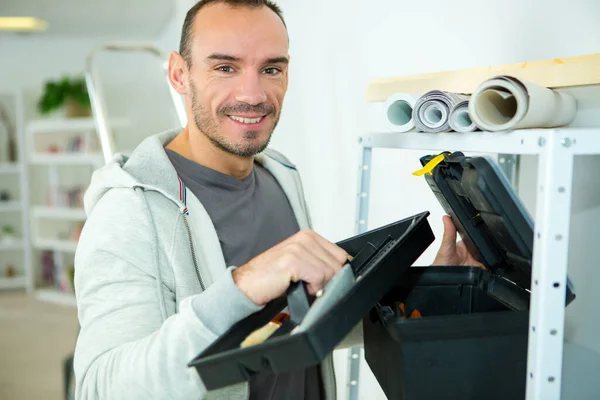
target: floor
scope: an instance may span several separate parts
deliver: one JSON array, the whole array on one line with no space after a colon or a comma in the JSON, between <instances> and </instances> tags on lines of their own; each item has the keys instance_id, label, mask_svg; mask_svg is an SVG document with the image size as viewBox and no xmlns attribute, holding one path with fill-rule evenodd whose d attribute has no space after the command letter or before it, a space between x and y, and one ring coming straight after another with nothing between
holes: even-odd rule
<instances>
[{"instance_id":1,"label":"floor","mask_svg":"<svg viewBox=\"0 0 600 400\"><path fill-rule=\"evenodd\" d=\"M20 292L0 292L0 356L2 360L0 367L0 400L59 400L64 399L63 387L62 362L65 357L72 353L76 338L78 326L76 311L73 307L55 305L42 302L33 297Z\"/></svg>"}]
</instances>

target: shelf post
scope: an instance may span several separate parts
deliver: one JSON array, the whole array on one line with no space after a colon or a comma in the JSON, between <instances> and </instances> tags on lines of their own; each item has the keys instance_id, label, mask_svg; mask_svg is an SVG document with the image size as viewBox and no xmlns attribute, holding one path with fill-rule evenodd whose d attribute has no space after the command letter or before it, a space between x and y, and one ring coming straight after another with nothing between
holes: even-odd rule
<instances>
[{"instance_id":1,"label":"shelf post","mask_svg":"<svg viewBox=\"0 0 600 400\"><path fill-rule=\"evenodd\" d=\"M520 162L520 156L513 154L498 154L498 161L500 168L504 173L511 184L515 190L517 190L519 183L518 179Z\"/></svg>"},{"instance_id":2,"label":"shelf post","mask_svg":"<svg viewBox=\"0 0 600 400\"><path fill-rule=\"evenodd\" d=\"M565 308L567 281L567 270L570 223L573 164L573 152L571 148L571 140L559 130L539 136L538 143L540 150L538 164L537 198L532 273L531 300L528 343L527 400L559 400L561 396L562 368Z\"/></svg>"},{"instance_id":3,"label":"shelf post","mask_svg":"<svg viewBox=\"0 0 600 400\"><path fill-rule=\"evenodd\" d=\"M357 234L364 233L367 229L368 225L369 203L369 197L371 170L372 149L365 146L362 142L362 138L359 138L360 145L360 162L358 168L358 186L356 206L356 213L355 230ZM350 349L349 360L348 400L359 400L359 380L361 353L361 347L354 347Z\"/></svg>"}]
</instances>

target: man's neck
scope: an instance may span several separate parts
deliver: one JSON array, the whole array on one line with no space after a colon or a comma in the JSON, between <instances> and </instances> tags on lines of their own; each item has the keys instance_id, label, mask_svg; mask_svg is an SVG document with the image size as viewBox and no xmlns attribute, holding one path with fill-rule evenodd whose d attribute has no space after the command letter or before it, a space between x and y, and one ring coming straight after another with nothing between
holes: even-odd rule
<instances>
[{"instance_id":1,"label":"man's neck","mask_svg":"<svg viewBox=\"0 0 600 400\"><path fill-rule=\"evenodd\" d=\"M254 165L254 161L253 157L240 157L229 153L219 148L200 132L191 136L187 126L165 147L168 149L177 153L186 158L206 167L241 180L246 179L250 174Z\"/></svg>"}]
</instances>

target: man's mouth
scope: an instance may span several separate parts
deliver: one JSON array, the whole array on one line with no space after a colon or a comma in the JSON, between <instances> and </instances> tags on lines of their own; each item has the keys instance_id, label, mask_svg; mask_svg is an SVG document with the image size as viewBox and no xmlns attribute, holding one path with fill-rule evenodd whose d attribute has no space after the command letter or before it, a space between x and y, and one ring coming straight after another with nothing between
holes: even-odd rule
<instances>
[{"instance_id":1,"label":"man's mouth","mask_svg":"<svg viewBox=\"0 0 600 400\"><path fill-rule=\"evenodd\" d=\"M245 124L257 124L261 122L264 118L266 116L259 116L251 118L239 116L231 115L229 115L229 118L237 122Z\"/></svg>"}]
</instances>

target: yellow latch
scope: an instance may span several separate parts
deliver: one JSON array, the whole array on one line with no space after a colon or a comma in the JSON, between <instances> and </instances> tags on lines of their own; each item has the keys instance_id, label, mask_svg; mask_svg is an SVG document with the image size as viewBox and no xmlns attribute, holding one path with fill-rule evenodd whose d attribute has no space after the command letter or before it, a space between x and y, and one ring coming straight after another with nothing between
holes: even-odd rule
<instances>
[{"instance_id":1,"label":"yellow latch","mask_svg":"<svg viewBox=\"0 0 600 400\"><path fill-rule=\"evenodd\" d=\"M430 175L432 174L432 170L440 163L444 160L446 154L440 154L431 160L421 169L412 173L416 176L421 176L425 174L429 174Z\"/></svg>"}]
</instances>

